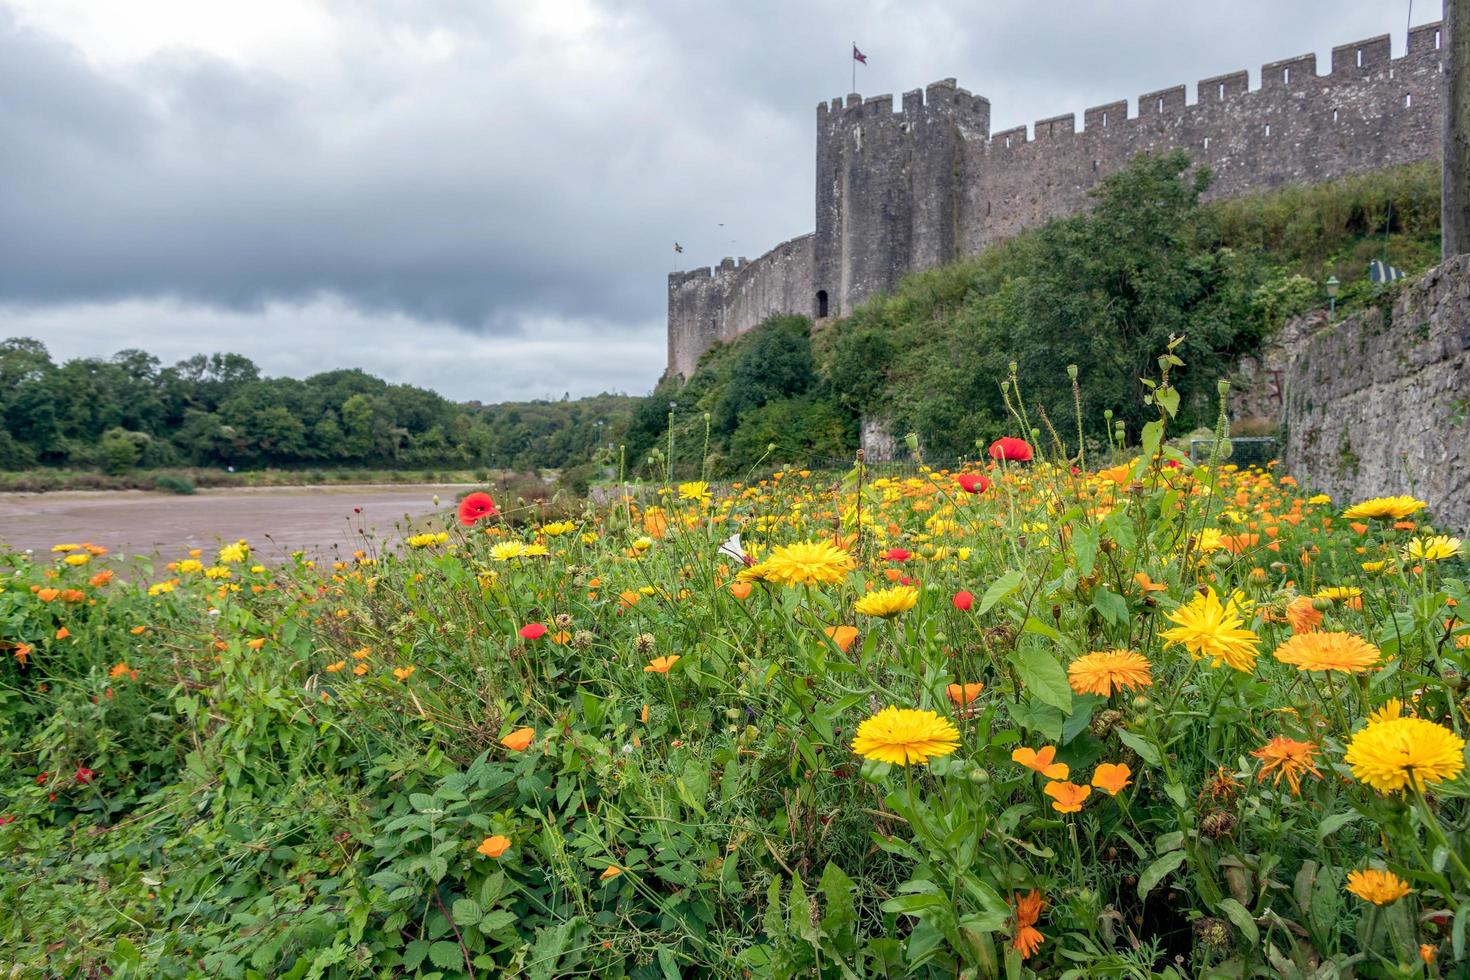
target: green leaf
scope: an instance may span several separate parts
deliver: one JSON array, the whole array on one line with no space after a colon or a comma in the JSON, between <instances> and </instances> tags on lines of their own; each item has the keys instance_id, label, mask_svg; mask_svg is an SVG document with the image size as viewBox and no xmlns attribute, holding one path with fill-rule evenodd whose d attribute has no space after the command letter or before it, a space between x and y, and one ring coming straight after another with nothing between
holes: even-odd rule
<instances>
[{"instance_id":1,"label":"green leaf","mask_svg":"<svg viewBox=\"0 0 1470 980\"><path fill-rule=\"evenodd\" d=\"M1354 812L1349 812L1331 815L1323 819L1319 824L1317 830L1317 840L1321 842L1347 824L1360 818L1361 814Z\"/></svg>"},{"instance_id":2,"label":"green leaf","mask_svg":"<svg viewBox=\"0 0 1470 980\"><path fill-rule=\"evenodd\" d=\"M1171 419L1176 416L1180 400L1180 396L1177 390L1171 387L1162 387L1155 392L1155 398L1158 404L1166 410Z\"/></svg>"},{"instance_id":3,"label":"green leaf","mask_svg":"<svg viewBox=\"0 0 1470 980\"><path fill-rule=\"evenodd\" d=\"M1164 421L1156 420L1143 426L1142 433L1142 442L1143 454L1146 459L1151 459L1157 451L1161 443L1164 432Z\"/></svg>"},{"instance_id":4,"label":"green leaf","mask_svg":"<svg viewBox=\"0 0 1470 980\"><path fill-rule=\"evenodd\" d=\"M424 940L413 940L405 947L403 957L403 966L410 971L416 971L429 952L430 944Z\"/></svg>"},{"instance_id":5,"label":"green leaf","mask_svg":"<svg viewBox=\"0 0 1470 980\"><path fill-rule=\"evenodd\" d=\"M1137 892L1141 900L1146 898L1148 893L1166 877L1179 868L1188 855L1182 850L1177 850L1169 853L1157 859L1146 868L1139 877Z\"/></svg>"},{"instance_id":6,"label":"green leaf","mask_svg":"<svg viewBox=\"0 0 1470 980\"><path fill-rule=\"evenodd\" d=\"M1122 728L1116 728L1115 732L1123 743L1139 755L1144 762L1156 767L1161 765L1161 756L1154 744L1141 736Z\"/></svg>"},{"instance_id":7,"label":"green leaf","mask_svg":"<svg viewBox=\"0 0 1470 980\"><path fill-rule=\"evenodd\" d=\"M1077 562L1077 569L1080 575L1085 576L1091 575L1094 568L1099 542L1099 535L1097 529L1089 526L1081 525L1074 525L1072 535L1072 546Z\"/></svg>"},{"instance_id":8,"label":"green leaf","mask_svg":"<svg viewBox=\"0 0 1470 980\"><path fill-rule=\"evenodd\" d=\"M1219 904L1220 909L1240 931L1248 944L1253 947L1259 944L1259 931L1256 923L1248 910L1234 898L1225 898Z\"/></svg>"},{"instance_id":9,"label":"green leaf","mask_svg":"<svg viewBox=\"0 0 1470 980\"><path fill-rule=\"evenodd\" d=\"M1016 570L1012 570L1007 572L989 586L983 596L978 610L978 614L983 614L990 610L994 605L1015 592L1020 586L1024 578L1023 572Z\"/></svg>"},{"instance_id":10,"label":"green leaf","mask_svg":"<svg viewBox=\"0 0 1470 980\"><path fill-rule=\"evenodd\" d=\"M1015 652L1011 657L1018 674L1030 694L1044 703L1052 705L1064 712L1070 712L1072 705L1072 693L1065 670L1056 657L1044 649L1033 647Z\"/></svg>"},{"instance_id":11,"label":"green leaf","mask_svg":"<svg viewBox=\"0 0 1470 980\"><path fill-rule=\"evenodd\" d=\"M429 958L434 965L444 970L458 969L464 967L464 959L461 949L456 943L447 941L438 941L431 945L429 951Z\"/></svg>"},{"instance_id":12,"label":"green leaf","mask_svg":"<svg viewBox=\"0 0 1470 980\"><path fill-rule=\"evenodd\" d=\"M1111 591L1106 586L1100 586L1094 594L1093 605L1104 618L1115 625L1122 625L1129 620L1129 612L1126 600Z\"/></svg>"},{"instance_id":13,"label":"green leaf","mask_svg":"<svg viewBox=\"0 0 1470 980\"><path fill-rule=\"evenodd\" d=\"M452 905L452 916L455 923L460 926L472 926L477 924L483 916L483 911L478 902L467 898L455 899Z\"/></svg>"},{"instance_id":14,"label":"green leaf","mask_svg":"<svg viewBox=\"0 0 1470 980\"><path fill-rule=\"evenodd\" d=\"M1062 736L1065 717L1061 711L1052 705L1028 701L1010 706L1010 714L1013 720L1024 729L1035 732L1050 742L1058 740Z\"/></svg>"}]
</instances>

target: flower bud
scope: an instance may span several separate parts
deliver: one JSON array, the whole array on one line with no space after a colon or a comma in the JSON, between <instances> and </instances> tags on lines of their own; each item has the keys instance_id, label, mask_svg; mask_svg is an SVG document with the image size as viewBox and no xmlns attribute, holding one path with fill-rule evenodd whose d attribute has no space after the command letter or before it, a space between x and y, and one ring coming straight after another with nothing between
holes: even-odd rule
<instances>
[{"instance_id":1,"label":"flower bud","mask_svg":"<svg viewBox=\"0 0 1470 980\"><path fill-rule=\"evenodd\" d=\"M1226 395L1230 389L1230 381L1222 379L1217 382L1217 390L1220 396L1222 397Z\"/></svg>"},{"instance_id":2,"label":"flower bud","mask_svg":"<svg viewBox=\"0 0 1470 980\"><path fill-rule=\"evenodd\" d=\"M977 766L971 769L968 774L969 781L977 785L984 785L988 783L990 779L990 775L985 768Z\"/></svg>"}]
</instances>

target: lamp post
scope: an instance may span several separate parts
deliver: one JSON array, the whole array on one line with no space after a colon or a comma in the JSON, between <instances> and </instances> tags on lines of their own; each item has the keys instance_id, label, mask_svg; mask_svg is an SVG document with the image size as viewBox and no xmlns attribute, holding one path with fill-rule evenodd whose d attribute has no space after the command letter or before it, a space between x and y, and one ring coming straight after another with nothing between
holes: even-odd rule
<instances>
[{"instance_id":1,"label":"lamp post","mask_svg":"<svg viewBox=\"0 0 1470 980\"><path fill-rule=\"evenodd\" d=\"M1335 302L1339 292L1340 286L1340 282L1335 276L1331 276L1326 282L1325 287L1330 302L1329 323L1335 319Z\"/></svg>"}]
</instances>

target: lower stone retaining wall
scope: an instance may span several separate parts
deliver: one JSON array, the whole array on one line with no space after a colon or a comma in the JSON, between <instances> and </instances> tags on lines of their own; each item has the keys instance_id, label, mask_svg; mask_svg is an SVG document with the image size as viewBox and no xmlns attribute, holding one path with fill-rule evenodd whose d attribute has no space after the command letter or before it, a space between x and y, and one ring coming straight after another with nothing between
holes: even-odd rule
<instances>
[{"instance_id":1,"label":"lower stone retaining wall","mask_svg":"<svg viewBox=\"0 0 1470 980\"><path fill-rule=\"evenodd\" d=\"M1236 413L1262 415L1278 410L1284 439L1283 466L1305 486L1328 493L1341 504L1377 496L1409 493L1429 502L1436 523L1460 533L1470 527L1470 254L1451 259L1385 297L1384 305L1329 323L1321 312L1292 322L1261 359L1242 366L1245 380Z\"/></svg>"}]
</instances>

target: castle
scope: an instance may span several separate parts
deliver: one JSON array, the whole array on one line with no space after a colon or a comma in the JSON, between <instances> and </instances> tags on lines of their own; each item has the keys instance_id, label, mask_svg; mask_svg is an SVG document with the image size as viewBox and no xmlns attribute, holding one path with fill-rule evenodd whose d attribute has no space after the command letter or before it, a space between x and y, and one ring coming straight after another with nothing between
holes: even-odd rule
<instances>
[{"instance_id":1,"label":"castle","mask_svg":"<svg viewBox=\"0 0 1470 980\"><path fill-rule=\"evenodd\" d=\"M1288 185L1317 182L1439 155L1441 139L1442 25L1432 22L1409 30L1405 56L1393 59L1388 34L1335 47L1328 75L1318 75L1315 54L1263 65L1260 89L1250 91L1247 71L1203 79L1190 105L1184 85L1143 94L1133 116L1125 99L1085 110L1080 132L1072 113L1047 119L998 133L990 133L990 102L947 79L904 94L897 112L891 94L865 99L855 93L817 106L815 232L781 244L755 260L725 258L718 267L671 273L668 280L668 372L688 377L707 348L749 330L771 315L797 313L820 319L849 314L864 298L893 288L904 274L976 253L988 244L1085 206L1089 189L1140 153L1182 149L1215 174L1209 196L1219 198Z\"/></svg>"}]
</instances>

